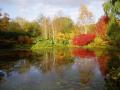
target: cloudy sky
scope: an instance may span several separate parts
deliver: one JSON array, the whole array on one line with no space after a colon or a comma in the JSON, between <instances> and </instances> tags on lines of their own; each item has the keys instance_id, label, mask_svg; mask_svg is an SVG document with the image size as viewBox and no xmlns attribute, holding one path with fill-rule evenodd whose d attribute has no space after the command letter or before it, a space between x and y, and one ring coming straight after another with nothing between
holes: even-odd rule
<instances>
[{"instance_id":1,"label":"cloudy sky","mask_svg":"<svg viewBox=\"0 0 120 90\"><path fill-rule=\"evenodd\" d=\"M87 5L90 11L92 11L95 18L95 21L97 21L100 16L104 14L104 12L102 6L102 5L105 0L0 0L0 7L2 10L3 11L9 13L10 17L15 18L15 17L19 17L20 16L25 18L29 20L32 20L36 18L42 14L49 17L53 18L55 15L60 14L71 17L74 21L78 21L77 20L79 13L81 4L82 5Z\"/></svg>"}]
</instances>

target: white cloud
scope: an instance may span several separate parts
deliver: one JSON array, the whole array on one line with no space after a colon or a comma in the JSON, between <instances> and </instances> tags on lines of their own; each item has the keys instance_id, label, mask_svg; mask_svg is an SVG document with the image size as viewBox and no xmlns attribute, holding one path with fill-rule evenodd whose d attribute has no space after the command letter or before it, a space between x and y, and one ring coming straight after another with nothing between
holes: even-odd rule
<instances>
[{"instance_id":1,"label":"white cloud","mask_svg":"<svg viewBox=\"0 0 120 90\"><path fill-rule=\"evenodd\" d=\"M55 15L56 15L57 12L62 11L63 11L64 15L66 15L72 17L72 19L76 20L76 17L77 19L79 13L79 9L82 4L85 4L91 7L91 9L95 10L94 11L93 13L97 14L95 13L97 12L96 9L93 8L97 8L96 7L98 8L97 4L98 2L100 7L101 4L102 6L103 1L106 1L104 0L0 0L0 4L4 5L6 9L7 8L10 8L10 4L12 6L16 6L14 7L18 9L18 10L14 12L18 12L20 13L15 13L19 16L20 16L24 17L28 19L32 19L36 18L39 14L43 13L45 16L52 17ZM97 5L93 5L93 3L95 4ZM94 3L95 1L96 3ZM99 14L98 16L100 16Z\"/></svg>"},{"instance_id":2,"label":"white cloud","mask_svg":"<svg viewBox=\"0 0 120 90\"><path fill-rule=\"evenodd\" d=\"M26 4L30 6L35 6L33 5L40 4L49 5L63 7L77 7L83 4L90 4L92 2L98 1L96 2L103 1L108 1L106 0L0 0L0 3L7 4L8 3L13 4L11 3L16 4L20 5L19 4L21 5L22 2L22 4Z\"/></svg>"}]
</instances>

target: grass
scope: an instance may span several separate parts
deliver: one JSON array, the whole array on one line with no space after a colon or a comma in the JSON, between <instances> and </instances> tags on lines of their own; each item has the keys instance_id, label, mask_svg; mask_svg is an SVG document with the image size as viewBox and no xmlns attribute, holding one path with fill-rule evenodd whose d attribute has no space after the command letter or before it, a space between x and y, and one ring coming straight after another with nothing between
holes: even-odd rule
<instances>
[{"instance_id":1,"label":"grass","mask_svg":"<svg viewBox=\"0 0 120 90\"><path fill-rule=\"evenodd\" d=\"M56 48L63 47L61 48L67 47L71 48L76 47L78 47L71 44L67 44L59 43L55 42L57 43L53 43L49 40L45 40L47 41L42 41L38 42L30 48L33 50L44 48Z\"/></svg>"}]
</instances>

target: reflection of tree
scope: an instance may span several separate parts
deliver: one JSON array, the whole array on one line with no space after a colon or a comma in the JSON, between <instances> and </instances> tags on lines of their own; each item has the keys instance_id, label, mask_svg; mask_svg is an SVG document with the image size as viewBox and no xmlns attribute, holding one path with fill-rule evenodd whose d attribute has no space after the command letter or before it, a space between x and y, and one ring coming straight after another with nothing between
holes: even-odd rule
<instances>
[{"instance_id":1,"label":"reflection of tree","mask_svg":"<svg viewBox=\"0 0 120 90\"><path fill-rule=\"evenodd\" d=\"M42 70L43 73L46 73L54 69L55 69L56 72L57 70L57 69L63 65L73 62L72 56L71 54L71 50L66 49L68 50L63 49L65 50L57 49L58 50L54 49L53 49L51 50L46 50L40 51L36 53L32 53L31 51L20 51L8 52L8 54L4 55L3 58L2 57L1 55L0 59L4 59L7 61L5 61L0 63L0 65L1 69L8 70L8 72L14 71L15 70L19 72L19 73L23 73L28 72L31 66L35 66L38 69Z\"/></svg>"},{"instance_id":2,"label":"reflection of tree","mask_svg":"<svg viewBox=\"0 0 120 90\"><path fill-rule=\"evenodd\" d=\"M63 77L65 68L66 65L69 66L67 65L72 64L74 59L73 58L72 54L71 51L72 53L71 49L65 48L67 49L58 49L55 56L56 58L55 71L61 78L62 80L64 76ZM70 66L71 66L72 65L70 65Z\"/></svg>"},{"instance_id":3,"label":"reflection of tree","mask_svg":"<svg viewBox=\"0 0 120 90\"><path fill-rule=\"evenodd\" d=\"M1 54L3 55L0 54L0 60L9 61L14 61L18 60L22 58L31 58L33 53L31 52L33 51L21 50L18 50L14 51L7 51L3 52L5 51L1 52L0 53L3 53Z\"/></svg>"},{"instance_id":4,"label":"reflection of tree","mask_svg":"<svg viewBox=\"0 0 120 90\"><path fill-rule=\"evenodd\" d=\"M64 66L69 64L73 63L73 58L71 49L65 48L67 49L58 49L55 56L56 60L55 68L57 73L60 73L58 74L62 73L63 70L64 72L63 68L64 70Z\"/></svg>"},{"instance_id":5,"label":"reflection of tree","mask_svg":"<svg viewBox=\"0 0 120 90\"><path fill-rule=\"evenodd\" d=\"M28 60L24 59L20 60L19 60L17 64L14 66L18 69L14 69L16 70L20 73L24 73L23 74L29 71L31 66Z\"/></svg>"},{"instance_id":6,"label":"reflection of tree","mask_svg":"<svg viewBox=\"0 0 120 90\"><path fill-rule=\"evenodd\" d=\"M94 52L86 49L80 48L75 48L73 51L73 55L76 56L84 58L87 57L95 57L96 56Z\"/></svg>"},{"instance_id":7,"label":"reflection of tree","mask_svg":"<svg viewBox=\"0 0 120 90\"><path fill-rule=\"evenodd\" d=\"M107 55L107 53L104 52L104 53L101 53L101 51L103 51L103 50L95 51L95 52L94 51L91 51L86 49L83 49L83 48L81 49L80 47L79 49L75 49L73 51L74 56L81 57L81 58L91 58L91 57L96 58L97 57L96 61L97 60L98 63L100 67L100 69L102 73L102 75L106 75L108 68L107 64L108 64L109 56ZM97 53L98 57L96 56L96 53ZM98 53L100 54L98 55ZM104 51L106 51L104 50ZM100 53L99 52L100 52Z\"/></svg>"},{"instance_id":8,"label":"reflection of tree","mask_svg":"<svg viewBox=\"0 0 120 90\"><path fill-rule=\"evenodd\" d=\"M84 49L79 48L79 49L77 48L73 50L73 55L77 57L78 57L75 61L75 66L78 67L79 67L80 73L80 79L82 84L88 84L86 85L90 84L91 80L91 79L94 75L94 72L93 72L97 65L99 65L101 73L103 74L101 75L106 75L106 74L108 70L108 65L107 65L109 60L109 56L108 55L104 53L104 54L99 55L99 57L97 57L94 51L92 51ZM99 52L98 50L97 52Z\"/></svg>"},{"instance_id":9,"label":"reflection of tree","mask_svg":"<svg viewBox=\"0 0 120 90\"><path fill-rule=\"evenodd\" d=\"M11 72L15 71L19 73L24 73L29 71L30 67L31 66L29 62L29 57L30 59L33 55L34 54L30 51L23 50L17 51L18 50L14 51L7 51L6 53L6 51L1 54L0 55L0 70L1 70L6 73L6 76L10 76L14 73Z\"/></svg>"},{"instance_id":10,"label":"reflection of tree","mask_svg":"<svg viewBox=\"0 0 120 90\"><path fill-rule=\"evenodd\" d=\"M28 71L29 71L30 67L30 65L29 61L25 60L20 60L16 61L4 62L0 62L0 66L1 70L5 71L7 74L8 74L13 71L16 71L20 73L24 73Z\"/></svg>"},{"instance_id":11,"label":"reflection of tree","mask_svg":"<svg viewBox=\"0 0 120 90\"><path fill-rule=\"evenodd\" d=\"M91 82L91 78L92 80L93 75L91 71L86 71L88 72L84 71L80 71L80 80L81 84L85 85L89 85Z\"/></svg>"},{"instance_id":12,"label":"reflection of tree","mask_svg":"<svg viewBox=\"0 0 120 90\"><path fill-rule=\"evenodd\" d=\"M73 60L71 56L72 56L71 53L72 52L68 50L64 51L60 49L55 50L57 49L53 49L51 50L41 52L43 53L43 54L41 59L38 59L36 62L32 63L33 64L37 67L38 68L41 70L42 70L43 73L46 73L53 70L54 68L55 70L56 71L60 70L58 68L63 66L61 65L63 65L73 62ZM39 57L40 58L40 56L35 57L38 58ZM35 64L33 63L37 63L38 64Z\"/></svg>"},{"instance_id":13,"label":"reflection of tree","mask_svg":"<svg viewBox=\"0 0 120 90\"><path fill-rule=\"evenodd\" d=\"M43 73L48 73L46 72L51 71L52 67L52 58L50 57L52 57L51 53L47 52L45 52L44 55L43 59L44 59L41 63L40 69L41 69Z\"/></svg>"},{"instance_id":14,"label":"reflection of tree","mask_svg":"<svg viewBox=\"0 0 120 90\"><path fill-rule=\"evenodd\" d=\"M46 73L52 70L53 60L54 56L53 53L54 51L47 50L43 50L43 51L38 52L36 56L36 58L35 56L31 63L36 67L39 69L44 73ZM33 63L33 61L34 61L34 62Z\"/></svg>"},{"instance_id":15,"label":"reflection of tree","mask_svg":"<svg viewBox=\"0 0 120 90\"><path fill-rule=\"evenodd\" d=\"M108 66L109 56L103 56L105 55L98 57L97 61L98 61L100 68L100 69L102 73L102 75L106 76L104 75L106 75L108 70Z\"/></svg>"},{"instance_id":16,"label":"reflection of tree","mask_svg":"<svg viewBox=\"0 0 120 90\"><path fill-rule=\"evenodd\" d=\"M16 55L18 56L15 57L24 58L31 58L33 53L31 52L33 51L28 50L30 51L24 50L20 51L16 51Z\"/></svg>"},{"instance_id":17,"label":"reflection of tree","mask_svg":"<svg viewBox=\"0 0 120 90\"><path fill-rule=\"evenodd\" d=\"M71 57L71 52L69 51L66 52L60 51L58 52L57 52L55 56L56 58L56 64L58 65L62 65L67 64L73 62L72 55Z\"/></svg>"},{"instance_id":18,"label":"reflection of tree","mask_svg":"<svg viewBox=\"0 0 120 90\"><path fill-rule=\"evenodd\" d=\"M90 84L92 80L91 80L94 76L95 72L94 74L94 69L95 69L97 65L96 64L95 58L89 58L91 57L87 58L80 58L80 57L76 59L75 60L74 66L75 66L79 69L80 73L80 80L81 84L88 85Z\"/></svg>"},{"instance_id":19,"label":"reflection of tree","mask_svg":"<svg viewBox=\"0 0 120 90\"><path fill-rule=\"evenodd\" d=\"M9 72L13 71L13 67L17 61L4 61L0 60L0 70L2 70L8 74L9 74Z\"/></svg>"},{"instance_id":20,"label":"reflection of tree","mask_svg":"<svg viewBox=\"0 0 120 90\"><path fill-rule=\"evenodd\" d=\"M120 72L120 54L118 53L114 53L110 54L111 57L109 61L108 62L108 73L106 77L106 82L105 86L106 90L120 90L120 74L119 76Z\"/></svg>"},{"instance_id":21,"label":"reflection of tree","mask_svg":"<svg viewBox=\"0 0 120 90\"><path fill-rule=\"evenodd\" d=\"M44 74L52 74L57 76L57 80L62 80L59 82L63 84L64 82L65 81L65 84L68 84L70 80L72 80L72 78L70 78L71 77L71 75L75 75L76 76L76 74L78 75L78 73L81 74L77 77L78 82L80 82L80 84L85 85L85 86L89 86L92 83L92 81L95 75L96 75L96 72L95 69L98 64L97 62L99 62L100 65L100 69L104 71L104 68L106 70L107 65L106 64L107 63L107 59L109 58L107 56L102 55L98 57L98 60L97 61L95 55L93 51L91 52L91 51L86 50L85 51L83 49L72 49L72 50L67 48L66 49L50 49L50 50L44 50L42 51L42 50L35 53L30 52L30 53L28 51L29 55L26 54L25 53L27 53L27 51L25 51L23 52L21 51L20 53L18 52L17 55L15 55L15 53L12 55L19 56L19 58L18 57L14 59L14 61L12 61L12 59L11 60L9 59L9 60L3 62L3 61L0 61L0 67L4 72L7 72L9 74L10 73L10 75L13 75L15 73L11 71L14 71L17 72L18 74L26 74L27 73L30 74L28 73L31 70L31 67L35 67L38 70L43 72L39 72L42 73L44 75ZM74 65L76 67L77 73L76 74L73 73L71 74L71 70L73 68ZM75 53L75 54L73 53L73 50L78 50L78 54ZM76 80L73 80L73 82L71 82L70 84L73 84L74 83L74 81L76 81ZM25 54L25 55L18 55L18 54ZM76 57L77 56L77 59L74 59L74 57ZM68 77L66 78L66 76L65 75L68 75ZM103 69L101 69L101 66ZM68 75L70 73L71 75ZM79 76L80 76L80 79L79 79ZM70 66L73 65L72 67ZM74 54L74 56L72 54ZM68 70L67 72L66 70ZM71 79L69 80L69 78ZM64 78L65 80L63 80ZM82 51L83 51L83 54Z\"/></svg>"}]
</instances>

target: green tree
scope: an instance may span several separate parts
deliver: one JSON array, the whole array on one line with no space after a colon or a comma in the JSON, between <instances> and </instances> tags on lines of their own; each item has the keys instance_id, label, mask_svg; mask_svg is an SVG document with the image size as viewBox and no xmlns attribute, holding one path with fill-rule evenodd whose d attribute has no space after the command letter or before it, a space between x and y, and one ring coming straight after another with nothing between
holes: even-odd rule
<instances>
[{"instance_id":1,"label":"green tree","mask_svg":"<svg viewBox=\"0 0 120 90\"><path fill-rule=\"evenodd\" d=\"M104 8L105 14L109 16L110 18L109 25L108 26L108 30L107 34L112 44L118 47L120 47L120 42L119 44L120 36L120 25L119 27L118 22L120 18L120 0L111 0L107 1L105 4L104 2L104 6L103 4Z\"/></svg>"},{"instance_id":2,"label":"green tree","mask_svg":"<svg viewBox=\"0 0 120 90\"><path fill-rule=\"evenodd\" d=\"M63 40L63 43L68 43L70 38L70 35L69 34L72 33L72 31L74 27L73 22L69 17L64 17L64 16L55 17L54 20L52 22L53 27L52 30L54 33L53 33L54 40L56 39L56 37L62 36L61 35L63 36L64 35L64 40ZM61 32L61 35L60 35ZM62 35L62 34L64 34ZM55 36L57 36L55 37Z\"/></svg>"},{"instance_id":3,"label":"green tree","mask_svg":"<svg viewBox=\"0 0 120 90\"><path fill-rule=\"evenodd\" d=\"M120 41L119 43L120 39L120 27L114 18L110 20L112 21L109 22L108 30L108 34L107 32L109 39L110 39L112 44L118 47L120 47Z\"/></svg>"},{"instance_id":4,"label":"green tree","mask_svg":"<svg viewBox=\"0 0 120 90\"><path fill-rule=\"evenodd\" d=\"M40 22L39 23L42 29L42 34L45 40L46 39L47 41L48 37L50 28L50 19L47 17L43 16L40 20Z\"/></svg>"},{"instance_id":5,"label":"green tree","mask_svg":"<svg viewBox=\"0 0 120 90\"><path fill-rule=\"evenodd\" d=\"M36 22L31 22L30 24L29 22L28 31L28 32L30 36L35 36L33 37L41 36L41 32L42 33L40 25Z\"/></svg>"},{"instance_id":6,"label":"green tree","mask_svg":"<svg viewBox=\"0 0 120 90\"><path fill-rule=\"evenodd\" d=\"M6 13L4 13L0 12L0 31L6 31L8 29L9 23L9 15Z\"/></svg>"},{"instance_id":7,"label":"green tree","mask_svg":"<svg viewBox=\"0 0 120 90\"><path fill-rule=\"evenodd\" d=\"M17 23L13 21L12 20L9 24L8 29L8 31L17 32L21 32L22 30L21 26Z\"/></svg>"},{"instance_id":8,"label":"green tree","mask_svg":"<svg viewBox=\"0 0 120 90\"><path fill-rule=\"evenodd\" d=\"M120 19L120 0L109 0L109 1L103 4L105 13L107 15L110 17L115 17L116 19Z\"/></svg>"}]
</instances>

